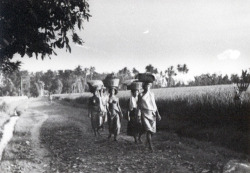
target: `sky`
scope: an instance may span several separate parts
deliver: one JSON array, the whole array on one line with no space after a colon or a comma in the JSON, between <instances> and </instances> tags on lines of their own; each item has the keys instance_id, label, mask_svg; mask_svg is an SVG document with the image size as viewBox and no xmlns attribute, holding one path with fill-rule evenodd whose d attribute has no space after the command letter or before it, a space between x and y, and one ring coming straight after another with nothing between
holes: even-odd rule
<instances>
[{"instance_id":1,"label":"sky","mask_svg":"<svg viewBox=\"0 0 250 173\"><path fill-rule=\"evenodd\" d=\"M73 69L80 65L84 67L94 66L99 73L106 72L116 72L124 67L131 69L134 67L144 73L146 65L151 64L160 71L165 71L170 65L186 64L190 70L187 75L181 75L190 81L195 75L199 75L203 73L214 73L223 74L241 73L241 69L250 69L250 0L244 0L160 0L155 1L151 0L89 0L91 17L89 22L84 22L84 29L79 33L85 43L81 46L72 44L72 52L71 54L63 50L56 50L58 55L44 60L25 57L20 59L20 55L15 55L15 60L21 60L23 63L21 69L32 71L41 71L65 69Z\"/></svg>"}]
</instances>

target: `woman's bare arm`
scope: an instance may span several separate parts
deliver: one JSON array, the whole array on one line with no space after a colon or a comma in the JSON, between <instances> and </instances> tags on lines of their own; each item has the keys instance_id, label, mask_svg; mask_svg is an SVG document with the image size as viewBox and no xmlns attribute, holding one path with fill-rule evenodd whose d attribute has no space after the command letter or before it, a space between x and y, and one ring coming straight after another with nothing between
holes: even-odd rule
<instances>
[{"instance_id":1,"label":"woman's bare arm","mask_svg":"<svg viewBox=\"0 0 250 173\"><path fill-rule=\"evenodd\" d=\"M119 103L119 99L117 97L117 105L121 116L123 119L123 114Z\"/></svg>"}]
</instances>

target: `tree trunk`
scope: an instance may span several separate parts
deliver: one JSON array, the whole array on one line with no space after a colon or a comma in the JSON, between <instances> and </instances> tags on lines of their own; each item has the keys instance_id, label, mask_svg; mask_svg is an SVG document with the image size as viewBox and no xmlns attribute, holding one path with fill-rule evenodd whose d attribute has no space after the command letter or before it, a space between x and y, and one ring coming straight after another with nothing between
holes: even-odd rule
<instances>
[{"instance_id":1,"label":"tree trunk","mask_svg":"<svg viewBox=\"0 0 250 173\"><path fill-rule=\"evenodd\" d=\"M87 77L87 73L85 73L85 76L83 89L84 93L85 91L86 87L85 89L87 82L86 83Z\"/></svg>"}]
</instances>

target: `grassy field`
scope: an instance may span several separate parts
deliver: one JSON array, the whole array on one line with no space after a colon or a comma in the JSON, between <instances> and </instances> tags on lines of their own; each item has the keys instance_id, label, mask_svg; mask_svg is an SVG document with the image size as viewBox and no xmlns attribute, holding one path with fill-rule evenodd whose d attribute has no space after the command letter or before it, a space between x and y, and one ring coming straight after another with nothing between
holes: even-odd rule
<instances>
[{"instance_id":1,"label":"grassy field","mask_svg":"<svg viewBox=\"0 0 250 173\"><path fill-rule=\"evenodd\" d=\"M233 100L234 94L233 85L221 85L219 86L186 87L178 88L164 88L151 90L155 93L157 105L162 118L162 119L158 124L158 130L167 130L179 134L180 136L191 137L201 140L210 141L219 145L225 146L231 149L246 153L250 153L249 125L250 115L250 93L244 93L242 105L236 105ZM76 94L56 96L57 98L61 97L66 101L76 104L86 104L91 93L87 93L85 94ZM126 110L126 106L128 98L130 95L130 91L120 91L118 95L122 109Z\"/></svg>"}]
</instances>

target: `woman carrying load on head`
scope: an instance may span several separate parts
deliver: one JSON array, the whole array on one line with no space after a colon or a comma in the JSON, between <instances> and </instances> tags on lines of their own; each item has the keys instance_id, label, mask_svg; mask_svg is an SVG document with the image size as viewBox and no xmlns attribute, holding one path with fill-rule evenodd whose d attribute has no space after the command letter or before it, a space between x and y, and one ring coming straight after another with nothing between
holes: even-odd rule
<instances>
[{"instance_id":1,"label":"woman carrying load on head","mask_svg":"<svg viewBox=\"0 0 250 173\"><path fill-rule=\"evenodd\" d=\"M156 118L159 122L161 120L161 116L159 114L156 104L154 95L150 90L150 88L152 84L155 79L153 75L151 74L145 73L147 74L139 74L139 81L142 81L143 83L143 90L144 90L139 96L138 103L140 111L141 109L141 114L143 130L146 132L147 137L147 141L149 145L149 148L152 152L153 150L152 145L152 141L151 139L153 134L156 133Z\"/></svg>"},{"instance_id":2,"label":"woman carrying load on head","mask_svg":"<svg viewBox=\"0 0 250 173\"><path fill-rule=\"evenodd\" d=\"M127 131L127 135L135 137L134 138L136 144L137 142L137 136L140 143L141 141L142 128L141 119L141 113L139 109L138 108L138 100L139 92L141 88L141 83L139 82L133 82L130 86L131 92L131 96L128 101L128 120Z\"/></svg>"},{"instance_id":3,"label":"woman carrying load on head","mask_svg":"<svg viewBox=\"0 0 250 173\"><path fill-rule=\"evenodd\" d=\"M109 134L108 138L111 138L112 134L114 135L114 141L117 141L117 136L120 132L121 126L121 120L123 116L119 103L119 100L117 96L116 95L118 92L119 79L110 79L109 84L109 95L110 93L108 100L107 108L108 112L108 120L109 130Z\"/></svg>"},{"instance_id":4,"label":"woman carrying load on head","mask_svg":"<svg viewBox=\"0 0 250 173\"><path fill-rule=\"evenodd\" d=\"M97 133L98 134L100 135L99 130L102 126L103 124L103 108L104 110L101 99L99 95L99 89L100 91L102 84L103 86L102 81L96 80L94 80L89 82L88 83L90 90L93 94L93 96L89 98L88 109L88 114L91 119L91 125L95 135L95 137Z\"/></svg>"}]
</instances>

